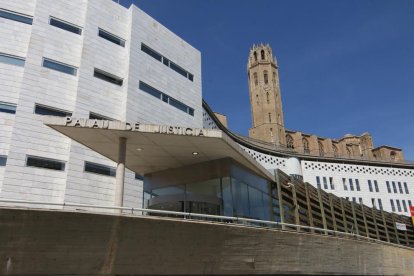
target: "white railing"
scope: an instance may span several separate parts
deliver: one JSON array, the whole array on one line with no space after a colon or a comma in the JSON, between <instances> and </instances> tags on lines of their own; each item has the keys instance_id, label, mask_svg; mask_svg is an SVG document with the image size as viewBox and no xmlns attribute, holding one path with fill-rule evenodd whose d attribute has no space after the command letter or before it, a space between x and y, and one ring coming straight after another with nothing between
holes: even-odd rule
<instances>
[{"instance_id":1,"label":"white railing","mask_svg":"<svg viewBox=\"0 0 414 276\"><path fill-rule=\"evenodd\" d=\"M117 211L116 214L140 216L148 216L148 214L158 214L172 216L176 219L203 221L207 221L211 223L221 223L238 225L242 225L248 227L272 229L276 228L285 231L291 231L312 234L328 235L340 238L348 238L395 246L412 250L414 250L413 248L398 244L388 242L356 234L302 225L255 219L238 217L214 215L185 212L159 210L135 207L123 207L100 205L96 205L73 203L59 203L36 201L32 201L8 199L0 199L0 208L9 207L30 208L29 205L38 205L43 207L38 209L44 209L51 210L45 206L51 206L62 207L55 210L61 210L61 208L68 207L87 208ZM77 211L83 211L92 212L83 209L74 209ZM11 204L18 204L16 205L9 205Z\"/></svg>"}]
</instances>

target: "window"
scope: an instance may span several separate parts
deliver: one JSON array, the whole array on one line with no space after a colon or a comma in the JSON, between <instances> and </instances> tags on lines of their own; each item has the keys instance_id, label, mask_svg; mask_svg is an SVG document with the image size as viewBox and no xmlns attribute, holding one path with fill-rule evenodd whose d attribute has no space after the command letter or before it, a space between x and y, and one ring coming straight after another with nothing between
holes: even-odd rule
<instances>
[{"instance_id":1,"label":"window","mask_svg":"<svg viewBox=\"0 0 414 276\"><path fill-rule=\"evenodd\" d=\"M271 113L268 113L269 124L270 123L272 122L271 116Z\"/></svg>"},{"instance_id":2,"label":"window","mask_svg":"<svg viewBox=\"0 0 414 276\"><path fill-rule=\"evenodd\" d=\"M135 173L135 179L138 180L143 180L144 179L142 175Z\"/></svg>"},{"instance_id":3,"label":"window","mask_svg":"<svg viewBox=\"0 0 414 276\"><path fill-rule=\"evenodd\" d=\"M267 84L268 84L268 72L265 70L263 74L264 74L264 83Z\"/></svg>"},{"instance_id":4,"label":"window","mask_svg":"<svg viewBox=\"0 0 414 276\"><path fill-rule=\"evenodd\" d=\"M257 61L257 54L258 53L254 52L254 60Z\"/></svg>"},{"instance_id":5,"label":"window","mask_svg":"<svg viewBox=\"0 0 414 276\"><path fill-rule=\"evenodd\" d=\"M393 181L392 184L393 188L393 192L396 193L397 193L396 183Z\"/></svg>"},{"instance_id":6,"label":"window","mask_svg":"<svg viewBox=\"0 0 414 276\"><path fill-rule=\"evenodd\" d=\"M346 184L346 180L347 179L343 178L342 177L343 187L346 192L348 189Z\"/></svg>"},{"instance_id":7,"label":"window","mask_svg":"<svg viewBox=\"0 0 414 276\"><path fill-rule=\"evenodd\" d=\"M161 62L165 65L178 73L191 81L194 81L194 75L172 61L162 55L148 46L143 43L141 43L141 51L142 51L157 60ZM256 72L254 76L255 78L255 85L257 86L257 76Z\"/></svg>"},{"instance_id":8,"label":"window","mask_svg":"<svg viewBox=\"0 0 414 276\"><path fill-rule=\"evenodd\" d=\"M321 189L319 188L321 188L320 177L318 176L316 176L317 188Z\"/></svg>"},{"instance_id":9,"label":"window","mask_svg":"<svg viewBox=\"0 0 414 276\"><path fill-rule=\"evenodd\" d=\"M175 99L160 91L141 81L139 83L139 89L155 97L172 106L192 116L194 116L194 109Z\"/></svg>"},{"instance_id":10,"label":"window","mask_svg":"<svg viewBox=\"0 0 414 276\"><path fill-rule=\"evenodd\" d=\"M89 114L89 119L104 120L114 121L114 119L95 113L91 112Z\"/></svg>"},{"instance_id":11,"label":"window","mask_svg":"<svg viewBox=\"0 0 414 276\"><path fill-rule=\"evenodd\" d=\"M0 103L0 112L14 114L16 113L16 104L1 102Z\"/></svg>"},{"instance_id":12,"label":"window","mask_svg":"<svg viewBox=\"0 0 414 276\"><path fill-rule=\"evenodd\" d=\"M287 148L294 149L294 141L291 135L289 134L286 135L286 140Z\"/></svg>"},{"instance_id":13,"label":"window","mask_svg":"<svg viewBox=\"0 0 414 276\"><path fill-rule=\"evenodd\" d=\"M356 203L356 197L352 197L352 202Z\"/></svg>"},{"instance_id":14,"label":"window","mask_svg":"<svg viewBox=\"0 0 414 276\"><path fill-rule=\"evenodd\" d=\"M396 152L395 151L391 151L390 154L390 158L393 162L396 158Z\"/></svg>"},{"instance_id":15,"label":"window","mask_svg":"<svg viewBox=\"0 0 414 276\"><path fill-rule=\"evenodd\" d=\"M72 113L68 111L58 109L51 107L38 104L35 104L35 106L34 113L40 115L47 115L63 117L68 117L72 116Z\"/></svg>"},{"instance_id":16,"label":"window","mask_svg":"<svg viewBox=\"0 0 414 276\"><path fill-rule=\"evenodd\" d=\"M330 187L333 191L335 189L333 181L333 177L329 177L329 181Z\"/></svg>"},{"instance_id":17,"label":"window","mask_svg":"<svg viewBox=\"0 0 414 276\"><path fill-rule=\"evenodd\" d=\"M391 193L391 189L389 181L386 181L386 184L388 193Z\"/></svg>"},{"instance_id":18,"label":"window","mask_svg":"<svg viewBox=\"0 0 414 276\"><path fill-rule=\"evenodd\" d=\"M376 208L375 199L376 198L371 198L372 206L374 208Z\"/></svg>"},{"instance_id":19,"label":"window","mask_svg":"<svg viewBox=\"0 0 414 276\"><path fill-rule=\"evenodd\" d=\"M357 179L355 179L356 189L357 191L361 191L360 190L359 180Z\"/></svg>"},{"instance_id":20,"label":"window","mask_svg":"<svg viewBox=\"0 0 414 276\"><path fill-rule=\"evenodd\" d=\"M12 65L23 67L25 64L25 59L21 57L16 56L3 53L0 53L0 62Z\"/></svg>"},{"instance_id":21,"label":"window","mask_svg":"<svg viewBox=\"0 0 414 276\"><path fill-rule=\"evenodd\" d=\"M33 21L33 17L29 16L15 12L3 9L0 9L0 17L15 21L31 25Z\"/></svg>"},{"instance_id":22,"label":"window","mask_svg":"<svg viewBox=\"0 0 414 276\"><path fill-rule=\"evenodd\" d=\"M350 189L352 191L354 191L354 188L352 179L350 177L349 181Z\"/></svg>"},{"instance_id":23,"label":"window","mask_svg":"<svg viewBox=\"0 0 414 276\"><path fill-rule=\"evenodd\" d=\"M338 157L338 149L336 145L332 145L333 149L333 153L334 157Z\"/></svg>"},{"instance_id":24,"label":"window","mask_svg":"<svg viewBox=\"0 0 414 276\"><path fill-rule=\"evenodd\" d=\"M270 103L269 97L269 93L267 91L266 95L266 99L268 104Z\"/></svg>"},{"instance_id":25,"label":"window","mask_svg":"<svg viewBox=\"0 0 414 276\"><path fill-rule=\"evenodd\" d=\"M349 147L346 147L347 154L349 158L352 156L351 151Z\"/></svg>"},{"instance_id":26,"label":"window","mask_svg":"<svg viewBox=\"0 0 414 276\"><path fill-rule=\"evenodd\" d=\"M264 50L261 50L261 59L264 60L265 58L265 54Z\"/></svg>"},{"instance_id":27,"label":"window","mask_svg":"<svg viewBox=\"0 0 414 276\"><path fill-rule=\"evenodd\" d=\"M402 183L404 184L405 193L408 194L409 194L408 187L408 186L406 182Z\"/></svg>"},{"instance_id":28,"label":"window","mask_svg":"<svg viewBox=\"0 0 414 276\"><path fill-rule=\"evenodd\" d=\"M398 200L396 200L398 212L402 212L401 205L400 206L400 201Z\"/></svg>"},{"instance_id":29,"label":"window","mask_svg":"<svg viewBox=\"0 0 414 276\"><path fill-rule=\"evenodd\" d=\"M411 208L412 204L411 200L408 200L408 204Z\"/></svg>"},{"instance_id":30,"label":"window","mask_svg":"<svg viewBox=\"0 0 414 276\"><path fill-rule=\"evenodd\" d=\"M7 156L3 155L0 155L0 166L6 166L7 160Z\"/></svg>"},{"instance_id":31,"label":"window","mask_svg":"<svg viewBox=\"0 0 414 276\"><path fill-rule=\"evenodd\" d=\"M86 172L104 175L109 176L116 176L116 169L113 167L108 166L91 162L85 161L84 167L84 171Z\"/></svg>"},{"instance_id":32,"label":"window","mask_svg":"<svg viewBox=\"0 0 414 276\"><path fill-rule=\"evenodd\" d=\"M32 167L36 167L41 168L54 170L63 171L65 170L65 162L63 161L52 159L34 156L27 156L26 161L26 166Z\"/></svg>"},{"instance_id":33,"label":"window","mask_svg":"<svg viewBox=\"0 0 414 276\"><path fill-rule=\"evenodd\" d=\"M111 42L120 46L125 47L125 40L111 33L99 28L98 31L98 36L99 36Z\"/></svg>"},{"instance_id":34,"label":"window","mask_svg":"<svg viewBox=\"0 0 414 276\"><path fill-rule=\"evenodd\" d=\"M323 177L323 179L324 189L327 190L328 188L327 180L326 177Z\"/></svg>"},{"instance_id":35,"label":"window","mask_svg":"<svg viewBox=\"0 0 414 276\"><path fill-rule=\"evenodd\" d=\"M402 200L402 204L403 206L404 212L408 212L405 200Z\"/></svg>"},{"instance_id":36,"label":"window","mask_svg":"<svg viewBox=\"0 0 414 276\"><path fill-rule=\"evenodd\" d=\"M359 198L359 203L362 204L363 204L363 200L360 196Z\"/></svg>"},{"instance_id":37,"label":"window","mask_svg":"<svg viewBox=\"0 0 414 276\"><path fill-rule=\"evenodd\" d=\"M43 67L47 68L64 73L76 76L77 74L77 68L70 65L69 65L55 61L45 58L43 58Z\"/></svg>"},{"instance_id":38,"label":"window","mask_svg":"<svg viewBox=\"0 0 414 276\"><path fill-rule=\"evenodd\" d=\"M58 28L74 33L80 35L82 34L82 29L73 24L67 22L60 19L54 18L55 17L50 17L49 24Z\"/></svg>"},{"instance_id":39,"label":"window","mask_svg":"<svg viewBox=\"0 0 414 276\"><path fill-rule=\"evenodd\" d=\"M374 180L375 191L378 192L379 192L379 189L377 180Z\"/></svg>"},{"instance_id":40,"label":"window","mask_svg":"<svg viewBox=\"0 0 414 276\"><path fill-rule=\"evenodd\" d=\"M380 199L378 199L378 205L380 210L382 211L383 209L382 200Z\"/></svg>"},{"instance_id":41,"label":"window","mask_svg":"<svg viewBox=\"0 0 414 276\"><path fill-rule=\"evenodd\" d=\"M309 144L308 140L305 138L302 139L302 140L304 151L305 154L309 154L310 153Z\"/></svg>"},{"instance_id":42,"label":"window","mask_svg":"<svg viewBox=\"0 0 414 276\"><path fill-rule=\"evenodd\" d=\"M371 180L368 180L368 185L370 193L371 192L373 192Z\"/></svg>"},{"instance_id":43,"label":"window","mask_svg":"<svg viewBox=\"0 0 414 276\"><path fill-rule=\"evenodd\" d=\"M324 156L324 148L321 142L319 140L318 142L319 150L319 154L320 156Z\"/></svg>"},{"instance_id":44,"label":"window","mask_svg":"<svg viewBox=\"0 0 414 276\"><path fill-rule=\"evenodd\" d=\"M121 86L123 85L123 79L121 79L121 78L104 71L96 68L94 70L94 77L98 78L105 81L112 83L116 85Z\"/></svg>"},{"instance_id":45,"label":"window","mask_svg":"<svg viewBox=\"0 0 414 276\"><path fill-rule=\"evenodd\" d=\"M253 74L254 78L254 83L256 87L258 84L258 77L256 72Z\"/></svg>"},{"instance_id":46,"label":"window","mask_svg":"<svg viewBox=\"0 0 414 276\"><path fill-rule=\"evenodd\" d=\"M401 182L398 182L398 186L400 194L403 194L403 190L402 187Z\"/></svg>"},{"instance_id":47,"label":"window","mask_svg":"<svg viewBox=\"0 0 414 276\"><path fill-rule=\"evenodd\" d=\"M390 199L390 201L391 207L393 212L395 212L395 207L394 203L392 199Z\"/></svg>"}]
</instances>

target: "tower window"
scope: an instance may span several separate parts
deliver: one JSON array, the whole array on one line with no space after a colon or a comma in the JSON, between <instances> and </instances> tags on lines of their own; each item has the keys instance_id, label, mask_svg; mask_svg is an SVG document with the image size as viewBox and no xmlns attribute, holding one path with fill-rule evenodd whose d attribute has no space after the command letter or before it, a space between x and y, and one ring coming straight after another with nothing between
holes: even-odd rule
<instances>
[{"instance_id":1,"label":"tower window","mask_svg":"<svg viewBox=\"0 0 414 276\"><path fill-rule=\"evenodd\" d=\"M304 151L305 154L309 154L310 153L309 144L308 140L305 138L302 139L302 140Z\"/></svg>"},{"instance_id":2,"label":"tower window","mask_svg":"<svg viewBox=\"0 0 414 276\"><path fill-rule=\"evenodd\" d=\"M254 83L256 87L258 84L258 77L256 71L253 76L254 76Z\"/></svg>"},{"instance_id":3,"label":"tower window","mask_svg":"<svg viewBox=\"0 0 414 276\"><path fill-rule=\"evenodd\" d=\"M264 83L267 84L268 84L268 73L265 69L264 74Z\"/></svg>"},{"instance_id":4,"label":"tower window","mask_svg":"<svg viewBox=\"0 0 414 276\"><path fill-rule=\"evenodd\" d=\"M264 60L265 58L265 54L264 50L261 50L261 59Z\"/></svg>"},{"instance_id":5,"label":"tower window","mask_svg":"<svg viewBox=\"0 0 414 276\"><path fill-rule=\"evenodd\" d=\"M270 101L269 98L269 94L267 91L266 96L267 102L269 105Z\"/></svg>"},{"instance_id":6,"label":"tower window","mask_svg":"<svg viewBox=\"0 0 414 276\"><path fill-rule=\"evenodd\" d=\"M338 149L335 144L334 146L333 144L333 153L334 157L338 157Z\"/></svg>"},{"instance_id":7,"label":"tower window","mask_svg":"<svg viewBox=\"0 0 414 276\"><path fill-rule=\"evenodd\" d=\"M287 134L286 136L286 140L287 148L294 149L294 141L291 135Z\"/></svg>"},{"instance_id":8,"label":"tower window","mask_svg":"<svg viewBox=\"0 0 414 276\"><path fill-rule=\"evenodd\" d=\"M324 148L321 142L319 140L318 142L319 150L319 154L320 156L324 156Z\"/></svg>"},{"instance_id":9,"label":"tower window","mask_svg":"<svg viewBox=\"0 0 414 276\"><path fill-rule=\"evenodd\" d=\"M258 53L254 52L254 60L257 61L257 54Z\"/></svg>"},{"instance_id":10,"label":"tower window","mask_svg":"<svg viewBox=\"0 0 414 276\"><path fill-rule=\"evenodd\" d=\"M395 151L391 151L390 153L390 157L393 162L396 158L396 152Z\"/></svg>"},{"instance_id":11,"label":"tower window","mask_svg":"<svg viewBox=\"0 0 414 276\"><path fill-rule=\"evenodd\" d=\"M259 104L259 97L256 93L256 100L258 106Z\"/></svg>"},{"instance_id":12,"label":"tower window","mask_svg":"<svg viewBox=\"0 0 414 276\"><path fill-rule=\"evenodd\" d=\"M269 123L271 123L271 113L268 113L269 119Z\"/></svg>"}]
</instances>

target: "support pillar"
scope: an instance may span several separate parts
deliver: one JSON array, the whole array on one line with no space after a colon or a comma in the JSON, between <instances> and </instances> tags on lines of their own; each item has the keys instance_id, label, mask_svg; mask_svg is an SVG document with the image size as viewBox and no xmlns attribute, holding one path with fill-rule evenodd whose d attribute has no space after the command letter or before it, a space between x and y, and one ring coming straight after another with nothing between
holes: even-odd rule
<instances>
[{"instance_id":1,"label":"support pillar","mask_svg":"<svg viewBox=\"0 0 414 276\"><path fill-rule=\"evenodd\" d=\"M123 137L119 137L118 154L118 162L116 172L115 196L115 206L120 207L124 206L123 205L124 186L125 174L126 151L126 146L127 138Z\"/></svg>"}]
</instances>

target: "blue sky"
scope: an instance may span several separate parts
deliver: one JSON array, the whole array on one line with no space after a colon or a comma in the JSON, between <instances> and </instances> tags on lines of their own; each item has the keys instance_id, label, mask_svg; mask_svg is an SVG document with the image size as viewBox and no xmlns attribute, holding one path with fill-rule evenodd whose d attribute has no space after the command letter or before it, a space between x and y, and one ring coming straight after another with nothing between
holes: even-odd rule
<instances>
[{"instance_id":1,"label":"blue sky","mask_svg":"<svg viewBox=\"0 0 414 276\"><path fill-rule=\"evenodd\" d=\"M406 159L414 160L414 1L409 0L387 1L340 1L320 0L316 1L228 0L120 0L121 4L128 6L132 2L202 52L203 96L214 110L227 115L230 130L246 135L251 125L246 66L249 49L254 43L270 43L278 61L281 89L286 128L326 137L338 138L348 133L361 134L366 131L373 135L375 147L384 144L400 147L404 150Z\"/></svg>"}]
</instances>

